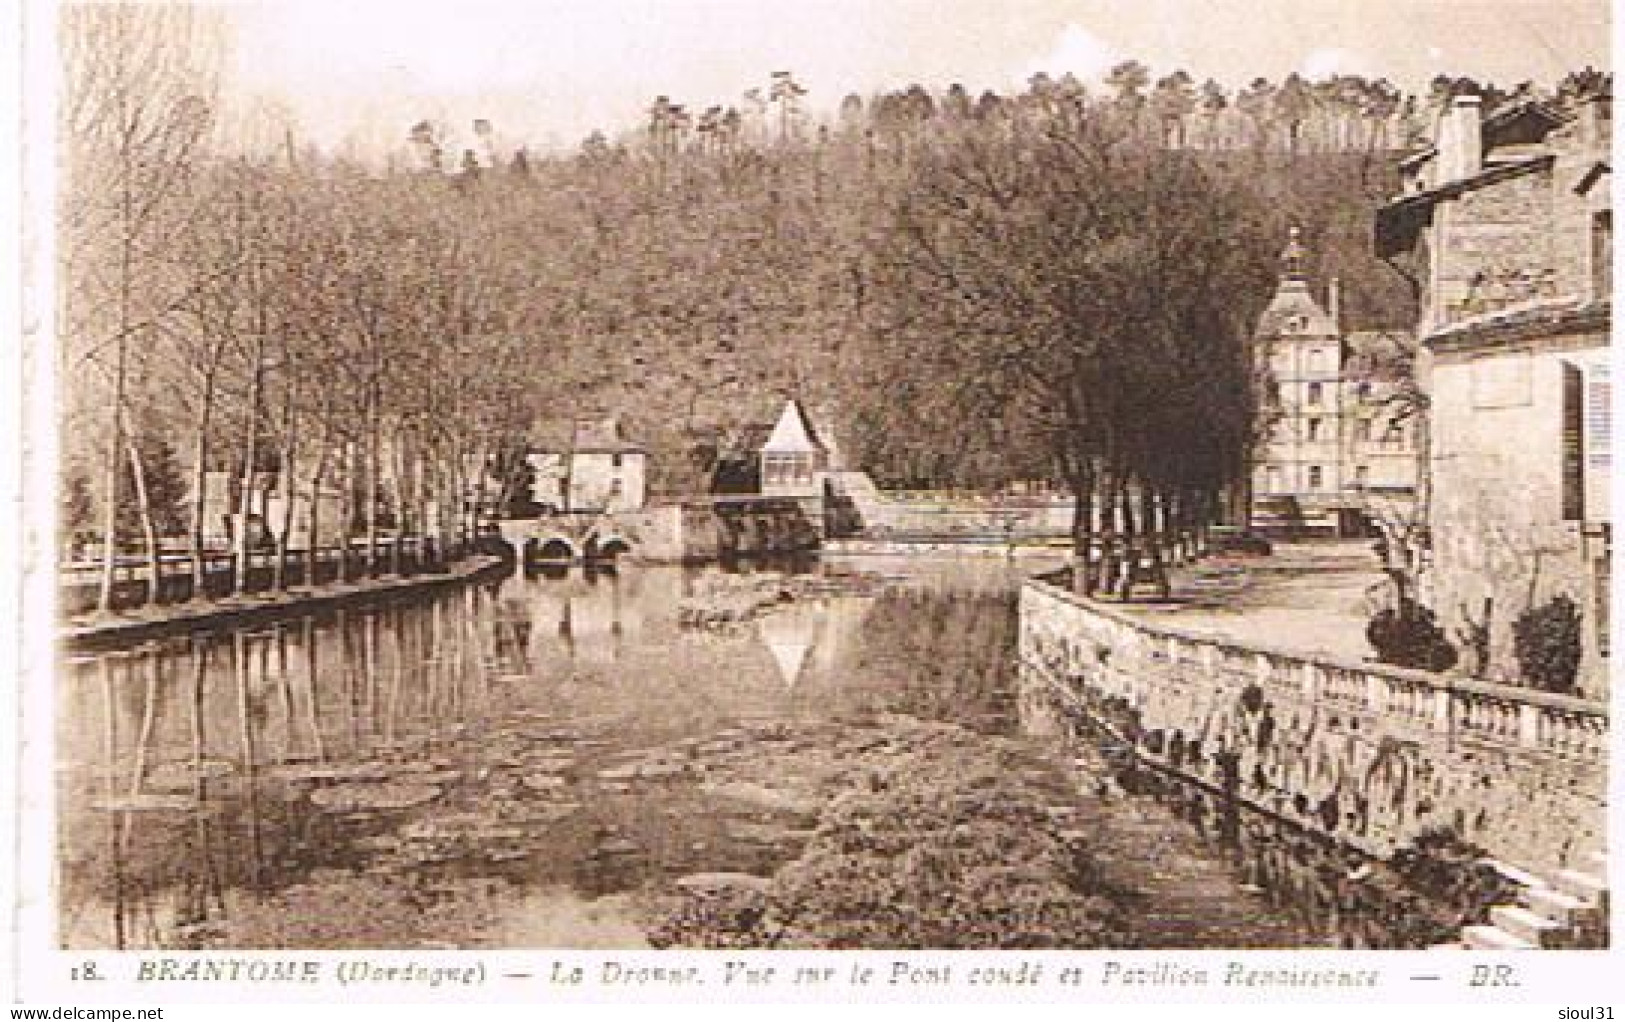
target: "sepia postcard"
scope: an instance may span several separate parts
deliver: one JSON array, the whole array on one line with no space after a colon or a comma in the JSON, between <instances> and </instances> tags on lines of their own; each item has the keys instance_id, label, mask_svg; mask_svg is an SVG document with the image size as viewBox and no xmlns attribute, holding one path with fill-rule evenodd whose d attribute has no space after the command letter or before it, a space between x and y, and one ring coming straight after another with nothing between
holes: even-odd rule
<instances>
[{"instance_id":1,"label":"sepia postcard","mask_svg":"<svg viewBox=\"0 0 1625 1022\"><path fill-rule=\"evenodd\" d=\"M1609 0L424 0L24 3L14 12L21 260L7 552L15 671L0 714L11 737L5 986L39 1018L159 1018L158 1006L444 1003L967 1001L1276 1006L1448 1005L1607 1020L1620 1003L1611 919L1612 28Z\"/></svg>"}]
</instances>

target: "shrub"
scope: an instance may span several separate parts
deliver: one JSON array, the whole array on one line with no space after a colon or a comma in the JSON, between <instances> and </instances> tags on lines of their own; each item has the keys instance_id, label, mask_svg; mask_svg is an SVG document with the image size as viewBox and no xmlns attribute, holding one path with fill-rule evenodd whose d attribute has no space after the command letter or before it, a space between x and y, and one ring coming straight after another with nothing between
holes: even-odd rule
<instances>
[{"instance_id":1,"label":"shrub","mask_svg":"<svg viewBox=\"0 0 1625 1022\"><path fill-rule=\"evenodd\" d=\"M1517 901L1518 887L1484 862L1486 851L1463 838L1453 827L1439 826L1420 831L1409 844L1396 850L1388 863L1405 885L1422 896L1422 905L1427 910L1407 923L1417 929L1416 943L1423 945L1455 938L1463 924L1485 921L1492 906Z\"/></svg>"},{"instance_id":2,"label":"shrub","mask_svg":"<svg viewBox=\"0 0 1625 1022\"><path fill-rule=\"evenodd\" d=\"M1514 652L1523 678L1527 683L1549 692L1573 693L1582 650L1581 615L1575 603L1566 596L1557 596L1546 604L1525 611L1513 622Z\"/></svg>"},{"instance_id":3,"label":"shrub","mask_svg":"<svg viewBox=\"0 0 1625 1022\"><path fill-rule=\"evenodd\" d=\"M1264 701L1262 688L1255 683L1249 683L1243 690L1239 699L1239 704L1244 713L1251 714L1257 713L1262 708Z\"/></svg>"},{"instance_id":4,"label":"shrub","mask_svg":"<svg viewBox=\"0 0 1625 1022\"><path fill-rule=\"evenodd\" d=\"M1397 609L1391 608L1378 612L1367 625L1366 636L1381 662L1408 668L1437 672L1448 670L1457 663L1458 653L1437 622L1433 611L1411 600L1403 600Z\"/></svg>"}]
</instances>

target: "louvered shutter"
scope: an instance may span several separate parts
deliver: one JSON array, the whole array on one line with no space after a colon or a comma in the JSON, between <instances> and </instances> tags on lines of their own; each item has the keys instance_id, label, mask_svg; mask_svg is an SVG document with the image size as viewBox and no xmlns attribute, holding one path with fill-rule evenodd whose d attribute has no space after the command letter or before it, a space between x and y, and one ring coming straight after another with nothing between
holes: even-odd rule
<instances>
[{"instance_id":1,"label":"louvered shutter","mask_svg":"<svg viewBox=\"0 0 1625 1022\"><path fill-rule=\"evenodd\" d=\"M1611 396L1610 365L1603 361L1586 367L1585 447L1585 519L1590 522L1609 521L1609 497L1611 473Z\"/></svg>"},{"instance_id":2,"label":"louvered shutter","mask_svg":"<svg viewBox=\"0 0 1625 1022\"><path fill-rule=\"evenodd\" d=\"M1562 370L1563 374L1561 455L1562 463L1562 518L1567 521L1580 521L1585 511L1584 416L1584 373L1578 368L1564 363Z\"/></svg>"}]
</instances>

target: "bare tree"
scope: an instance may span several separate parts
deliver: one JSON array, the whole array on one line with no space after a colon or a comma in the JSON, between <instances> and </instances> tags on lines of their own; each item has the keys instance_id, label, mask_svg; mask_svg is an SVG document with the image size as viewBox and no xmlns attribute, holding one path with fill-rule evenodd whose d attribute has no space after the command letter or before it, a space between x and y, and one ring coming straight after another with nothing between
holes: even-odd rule
<instances>
[{"instance_id":1,"label":"bare tree","mask_svg":"<svg viewBox=\"0 0 1625 1022\"><path fill-rule=\"evenodd\" d=\"M208 61L219 53L218 22L182 5L74 5L63 10L61 33L65 88L60 110L64 199L59 227L64 377L72 383L73 401L87 401L105 409L102 473L102 576L99 607L111 607L117 552L121 462L130 455L128 424L132 351L137 340L152 341L185 300L186 283L167 271L171 252L160 241L187 214L181 199L194 172L213 109L214 71Z\"/></svg>"}]
</instances>

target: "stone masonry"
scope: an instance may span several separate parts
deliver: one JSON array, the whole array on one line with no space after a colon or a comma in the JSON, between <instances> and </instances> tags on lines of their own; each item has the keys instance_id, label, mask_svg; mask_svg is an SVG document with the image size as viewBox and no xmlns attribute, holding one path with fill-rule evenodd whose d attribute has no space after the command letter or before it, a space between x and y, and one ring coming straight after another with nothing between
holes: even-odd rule
<instances>
[{"instance_id":1,"label":"stone masonry","mask_svg":"<svg viewBox=\"0 0 1625 1022\"><path fill-rule=\"evenodd\" d=\"M1493 856L1528 870L1560 871L1606 848L1607 721L1605 705L1520 689L1251 646L1145 623L1036 579L1024 585L1020 605L1021 704L1023 721L1032 731L1068 733L1079 714L1115 723L1143 754L1223 791L1229 785L1244 802L1384 858L1430 828L1449 827Z\"/></svg>"}]
</instances>

